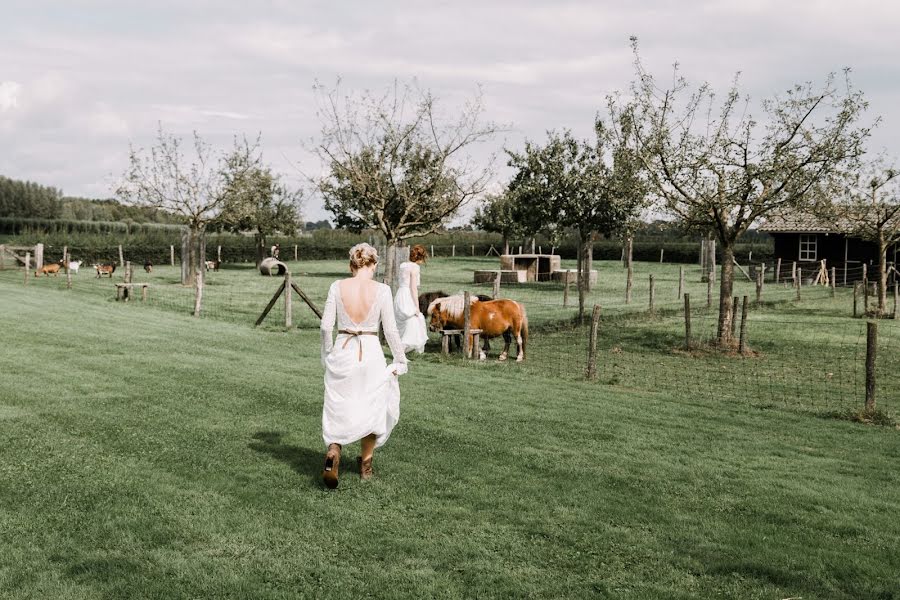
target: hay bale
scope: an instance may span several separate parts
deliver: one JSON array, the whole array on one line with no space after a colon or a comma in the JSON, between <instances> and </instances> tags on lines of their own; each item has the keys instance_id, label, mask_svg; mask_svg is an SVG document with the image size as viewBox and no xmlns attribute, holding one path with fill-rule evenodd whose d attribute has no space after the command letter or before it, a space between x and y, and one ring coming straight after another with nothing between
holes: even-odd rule
<instances>
[{"instance_id":1,"label":"hay bale","mask_svg":"<svg viewBox=\"0 0 900 600\"><path fill-rule=\"evenodd\" d=\"M260 271L261 275L267 275L271 276L276 274L282 277L287 271L287 265L273 257L264 258L260 265Z\"/></svg>"}]
</instances>

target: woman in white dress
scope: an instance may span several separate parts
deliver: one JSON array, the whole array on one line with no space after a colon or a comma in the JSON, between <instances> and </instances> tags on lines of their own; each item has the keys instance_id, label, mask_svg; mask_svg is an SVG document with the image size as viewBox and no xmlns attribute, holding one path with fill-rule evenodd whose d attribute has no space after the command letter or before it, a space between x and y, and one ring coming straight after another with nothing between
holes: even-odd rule
<instances>
[{"instance_id":1,"label":"woman in white dress","mask_svg":"<svg viewBox=\"0 0 900 600\"><path fill-rule=\"evenodd\" d=\"M322 419L323 438L327 448L323 479L328 488L337 488L342 446L361 439L360 474L363 479L371 479L373 450L384 444L399 419L399 391L398 376L407 371L407 361L396 325L390 287L373 280L378 258L376 249L364 242L350 249L350 269L353 277L336 281L330 286L321 323L321 357L325 368L324 385L325 389ZM381 324L393 357L393 363L388 366L377 334ZM337 339L331 339L336 320L338 327Z\"/></svg>"},{"instance_id":2,"label":"woman in white dress","mask_svg":"<svg viewBox=\"0 0 900 600\"><path fill-rule=\"evenodd\" d=\"M418 288L421 279L420 272L421 265L425 263L427 253L423 245L415 245L410 250L409 261L400 264L398 279L398 287L394 302L394 309L399 332L406 351L415 350L420 354L424 352L424 348L428 338L424 315L420 311L418 299Z\"/></svg>"}]
</instances>

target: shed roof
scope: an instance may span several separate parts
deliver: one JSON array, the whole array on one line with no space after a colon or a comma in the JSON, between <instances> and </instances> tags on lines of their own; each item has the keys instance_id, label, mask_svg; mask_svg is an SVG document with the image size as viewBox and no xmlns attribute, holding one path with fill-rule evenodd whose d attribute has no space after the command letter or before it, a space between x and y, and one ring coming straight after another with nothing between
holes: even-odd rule
<instances>
[{"instance_id":1,"label":"shed roof","mask_svg":"<svg viewBox=\"0 0 900 600\"><path fill-rule=\"evenodd\" d=\"M773 215L759 226L757 230L768 233L849 233L850 227L845 223L829 221L812 214L800 212L792 212Z\"/></svg>"}]
</instances>

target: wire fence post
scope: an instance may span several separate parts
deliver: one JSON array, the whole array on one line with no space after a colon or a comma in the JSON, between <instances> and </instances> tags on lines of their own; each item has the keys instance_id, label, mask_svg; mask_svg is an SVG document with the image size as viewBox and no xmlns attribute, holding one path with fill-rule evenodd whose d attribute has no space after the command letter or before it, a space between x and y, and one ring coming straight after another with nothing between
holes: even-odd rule
<instances>
[{"instance_id":1,"label":"wire fence post","mask_svg":"<svg viewBox=\"0 0 900 600\"><path fill-rule=\"evenodd\" d=\"M712 304L712 278L708 277L706 282L707 284L707 308L711 308Z\"/></svg>"},{"instance_id":2,"label":"wire fence post","mask_svg":"<svg viewBox=\"0 0 900 600\"><path fill-rule=\"evenodd\" d=\"M174 245L170 245L170 266L174 267L175 265L175 256Z\"/></svg>"},{"instance_id":3,"label":"wire fence post","mask_svg":"<svg viewBox=\"0 0 900 600\"><path fill-rule=\"evenodd\" d=\"M795 272L796 290L796 300L799 301L801 300L802 272L802 268L797 268Z\"/></svg>"},{"instance_id":4,"label":"wire fence post","mask_svg":"<svg viewBox=\"0 0 900 600\"><path fill-rule=\"evenodd\" d=\"M430 247L430 256L433 257L435 256L434 250L434 246L432 244Z\"/></svg>"},{"instance_id":5,"label":"wire fence post","mask_svg":"<svg viewBox=\"0 0 900 600\"><path fill-rule=\"evenodd\" d=\"M299 259L299 255L298 246L296 243L294 246L294 260L296 263ZM221 263L221 251L219 253L219 260ZM219 248L221 249L221 245Z\"/></svg>"},{"instance_id":6,"label":"wire fence post","mask_svg":"<svg viewBox=\"0 0 900 600\"><path fill-rule=\"evenodd\" d=\"M30 270L31 256L30 252L26 252L25 259L25 264L24 285L28 286L29 276Z\"/></svg>"},{"instance_id":7,"label":"wire fence post","mask_svg":"<svg viewBox=\"0 0 900 600\"><path fill-rule=\"evenodd\" d=\"M836 293L836 268L832 266L831 269L831 278L830 282L831 286L831 297L835 299Z\"/></svg>"},{"instance_id":8,"label":"wire fence post","mask_svg":"<svg viewBox=\"0 0 900 600\"><path fill-rule=\"evenodd\" d=\"M681 299L683 295L684 283L684 267L682 264L679 268L679 277L678 292L677 299Z\"/></svg>"},{"instance_id":9,"label":"wire fence post","mask_svg":"<svg viewBox=\"0 0 900 600\"><path fill-rule=\"evenodd\" d=\"M586 371L586 378L594 381L597 377L597 341L599 325L600 310L601 308L599 304L595 304L593 308L591 322L589 343L588 360Z\"/></svg>"},{"instance_id":10,"label":"wire fence post","mask_svg":"<svg viewBox=\"0 0 900 600\"><path fill-rule=\"evenodd\" d=\"M455 244L453 244L451 248L451 257L455 257Z\"/></svg>"},{"instance_id":11,"label":"wire fence post","mask_svg":"<svg viewBox=\"0 0 900 600\"><path fill-rule=\"evenodd\" d=\"M628 236L625 249L626 273L626 304L630 303L632 298L633 280L633 240L632 236Z\"/></svg>"},{"instance_id":12,"label":"wire fence post","mask_svg":"<svg viewBox=\"0 0 900 600\"><path fill-rule=\"evenodd\" d=\"M863 314L868 316L869 310L869 288L868 279L867 279L865 266L864 264L863 273Z\"/></svg>"},{"instance_id":13,"label":"wire fence post","mask_svg":"<svg viewBox=\"0 0 900 600\"><path fill-rule=\"evenodd\" d=\"M778 258L776 263L775 276L775 282L777 285L780 281L781 259L782 258Z\"/></svg>"},{"instance_id":14,"label":"wire fence post","mask_svg":"<svg viewBox=\"0 0 900 600\"><path fill-rule=\"evenodd\" d=\"M568 307L570 285L571 283L569 273L570 275L570 271L566 271L564 288L563 295L563 306Z\"/></svg>"},{"instance_id":15,"label":"wire fence post","mask_svg":"<svg viewBox=\"0 0 900 600\"><path fill-rule=\"evenodd\" d=\"M125 265L124 274L124 283L131 283L132 281L131 265L130 261L126 261Z\"/></svg>"},{"instance_id":16,"label":"wire fence post","mask_svg":"<svg viewBox=\"0 0 900 600\"><path fill-rule=\"evenodd\" d=\"M858 315L858 290L859 286L858 282L854 282L853 287L853 316L855 319Z\"/></svg>"},{"instance_id":17,"label":"wire fence post","mask_svg":"<svg viewBox=\"0 0 900 600\"><path fill-rule=\"evenodd\" d=\"M126 265L125 264L122 245L118 245L119 264L120 268L124 267Z\"/></svg>"},{"instance_id":18,"label":"wire fence post","mask_svg":"<svg viewBox=\"0 0 900 600\"><path fill-rule=\"evenodd\" d=\"M763 271L757 272L755 285L756 301L756 305L759 306L761 302Z\"/></svg>"},{"instance_id":19,"label":"wire fence post","mask_svg":"<svg viewBox=\"0 0 900 600\"><path fill-rule=\"evenodd\" d=\"M285 328L292 328L292 296L293 292L292 287L292 283L290 271L286 271L284 277L285 285L284 294Z\"/></svg>"},{"instance_id":20,"label":"wire fence post","mask_svg":"<svg viewBox=\"0 0 900 600\"><path fill-rule=\"evenodd\" d=\"M897 288L899 284L895 281L893 288L893 306L892 319L898 319L898 296L900 296L900 289Z\"/></svg>"},{"instance_id":21,"label":"wire fence post","mask_svg":"<svg viewBox=\"0 0 900 600\"><path fill-rule=\"evenodd\" d=\"M748 296L744 295L743 299L741 317L739 344L739 351L742 355L747 351L746 343L746 332L748 312Z\"/></svg>"},{"instance_id":22,"label":"wire fence post","mask_svg":"<svg viewBox=\"0 0 900 600\"><path fill-rule=\"evenodd\" d=\"M654 313L655 288L654 281L654 275L650 273L649 278L649 312Z\"/></svg>"},{"instance_id":23,"label":"wire fence post","mask_svg":"<svg viewBox=\"0 0 900 600\"><path fill-rule=\"evenodd\" d=\"M868 413L873 413L876 405L876 363L877 341L877 322L873 321L867 321L866 369L865 396L865 411Z\"/></svg>"},{"instance_id":24,"label":"wire fence post","mask_svg":"<svg viewBox=\"0 0 900 600\"><path fill-rule=\"evenodd\" d=\"M204 269L198 268L196 273L195 284L195 299L193 316L198 319L201 313L203 289L203 279Z\"/></svg>"},{"instance_id":25,"label":"wire fence post","mask_svg":"<svg viewBox=\"0 0 900 600\"><path fill-rule=\"evenodd\" d=\"M690 297L690 293L684 293L684 307L685 329L685 349L690 351L691 345L691 318Z\"/></svg>"},{"instance_id":26,"label":"wire fence post","mask_svg":"<svg viewBox=\"0 0 900 600\"><path fill-rule=\"evenodd\" d=\"M464 311L463 315L464 319L463 336L463 354L466 359L472 357L473 352L472 343L470 338L471 334L471 309L470 292L466 291L464 294Z\"/></svg>"},{"instance_id":27,"label":"wire fence post","mask_svg":"<svg viewBox=\"0 0 900 600\"><path fill-rule=\"evenodd\" d=\"M500 294L501 276L501 271L498 270L495 276L493 284L493 291L492 289L494 299L498 299Z\"/></svg>"},{"instance_id":28,"label":"wire fence post","mask_svg":"<svg viewBox=\"0 0 900 600\"><path fill-rule=\"evenodd\" d=\"M1 244L0 245L0 270L5 270L5 254L6 252L5 245Z\"/></svg>"},{"instance_id":29,"label":"wire fence post","mask_svg":"<svg viewBox=\"0 0 900 600\"><path fill-rule=\"evenodd\" d=\"M662 265L663 261L664 253L664 248L660 248L660 261L659 261Z\"/></svg>"},{"instance_id":30,"label":"wire fence post","mask_svg":"<svg viewBox=\"0 0 900 600\"><path fill-rule=\"evenodd\" d=\"M72 285L71 278L70 265L71 257L69 256L68 247L64 245L63 256L64 266L66 274L66 289L71 291Z\"/></svg>"}]
</instances>

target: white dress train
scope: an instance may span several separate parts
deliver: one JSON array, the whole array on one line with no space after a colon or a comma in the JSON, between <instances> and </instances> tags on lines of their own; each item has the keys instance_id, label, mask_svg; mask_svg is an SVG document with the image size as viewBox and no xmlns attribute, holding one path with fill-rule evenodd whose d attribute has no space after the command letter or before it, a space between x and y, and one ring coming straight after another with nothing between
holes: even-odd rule
<instances>
[{"instance_id":1,"label":"white dress train","mask_svg":"<svg viewBox=\"0 0 900 600\"><path fill-rule=\"evenodd\" d=\"M414 350L421 354L428 339L424 316L419 311L418 300L412 297L410 282L410 277L414 278L417 289L420 284L420 266L412 262L404 262L400 265L398 279L399 284L394 301L394 310L398 328L405 350Z\"/></svg>"},{"instance_id":2,"label":"white dress train","mask_svg":"<svg viewBox=\"0 0 900 600\"><path fill-rule=\"evenodd\" d=\"M323 437L326 447L333 442L343 445L355 442L372 433L376 434L376 447L383 445L398 421L400 396L398 378L393 372L406 373L407 363L395 320L390 287L380 283L375 302L362 323L354 323L344 308L337 280L330 286L321 323L321 358L325 368L322 425ZM381 323L394 360L391 366L387 363L377 334ZM336 339L331 338L336 320L339 331Z\"/></svg>"}]
</instances>

